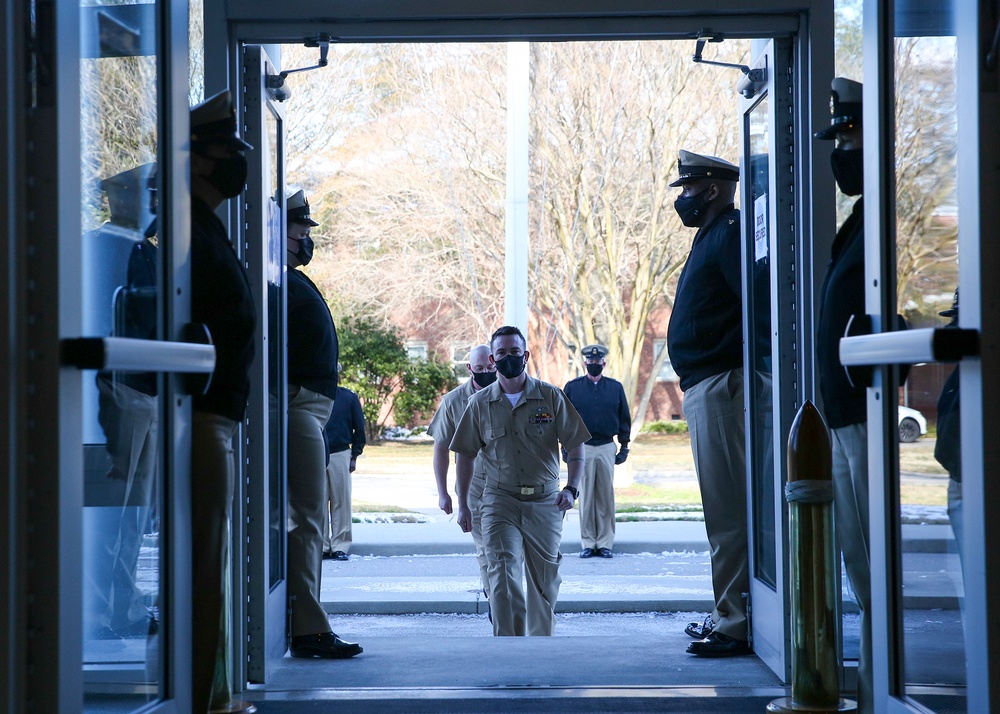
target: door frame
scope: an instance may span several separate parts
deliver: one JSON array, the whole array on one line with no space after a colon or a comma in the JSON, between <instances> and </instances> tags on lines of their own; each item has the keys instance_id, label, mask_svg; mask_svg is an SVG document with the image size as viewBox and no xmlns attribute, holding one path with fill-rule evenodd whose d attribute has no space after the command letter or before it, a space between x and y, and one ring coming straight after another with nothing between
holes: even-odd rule
<instances>
[{"instance_id":1,"label":"door frame","mask_svg":"<svg viewBox=\"0 0 1000 714\"><path fill-rule=\"evenodd\" d=\"M794 204L799 208L793 220L794 245L800 260L796 328L803 349L794 376L795 392L809 397L814 394L811 335L815 296L824 267L813 256L829 252L813 249L812 235L825 236L835 221L833 182L825 165L814 169L812 131L829 123L829 78L833 76L833 7L822 0L759 0L751 11L742 0L719 0L720 9L698 16L690 16L690 6L673 0L651 4L632 0L616 4L600 0L583 0L569 17L557 0L544 0L520 7L514 12L440 2L418 5L398 0L376 6L353 0L335 7L322 0L304 0L292 6L277 6L265 0L249 0L243 3L206 8L206 36L230 38L228 48L219 43L206 48L206 87L238 86L239 47L252 44L299 43L324 31L338 42L422 42L617 39L672 39L693 42L698 31L706 27L732 38L789 38L795 63L791 66L795 88L791 101L797 131L790 141L797 167ZM769 658L782 680L787 681L788 658L785 653ZM774 434L782 454L787 431ZM790 424L795 411L775 423ZM774 494L784 512L783 492ZM757 617L771 618L770 608ZM829 28L829 32L813 32L812 28ZM783 549L778 562L787 561Z\"/></svg>"},{"instance_id":2,"label":"door frame","mask_svg":"<svg viewBox=\"0 0 1000 714\"><path fill-rule=\"evenodd\" d=\"M794 58L790 41L783 39L753 41L749 68L765 70L766 80L752 96L739 98L742 155L741 160L741 196L744 291L744 341L747 479L747 519L749 531L750 622L755 654L786 682L791 678L789 593L788 588L788 513L784 497L784 484L787 479L786 443L793 419L802 402L799 374L804 358L796 343L801 309L797 297L807 293L793 267L798 256L794 224L778 217L798 214L803 210L794 179L801 171L793 148L796 126L794 93L791 89ZM750 193L752 181L750 165L749 130L750 115L767 100L768 160L768 257L771 424L770 441L773 484L770 494L775 539L769 545L775 561L774 588L758 576L758 516L755 500L757 490L753 439L757 375L753 364L756 352L751 346L755 340L753 267L756 263L754 233L755 209Z\"/></svg>"},{"instance_id":3,"label":"door frame","mask_svg":"<svg viewBox=\"0 0 1000 714\"><path fill-rule=\"evenodd\" d=\"M271 269L269 250L277 228L279 244L278 308L284 318L286 287L284 278L285 254L285 234L284 105L278 102L266 86L267 77L278 74L265 47L244 44L240 66L242 99L237 109L243 118L246 140L255 147L247 152L250 165L239 225L245 226L242 247L259 320L255 340L256 358L251 369L251 393L247 411L245 449L240 481L245 497L238 500L243 509L240 528L247 532L233 534L245 573L234 572L234 592L244 592L239 601L247 606L243 617L234 606L234 624L247 623L247 637L234 639L236 662L246 662L245 679L249 682L264 682L287 648L286 540L284 526L287 520L285 415L287 411L286 340L283 329L271 333ZM276 118L276 187L272 187L267 146L268 114ZM270 531L276 517L281 536L279 548L280 574L271 573L272 553ZM268 475L275 459L280 463L278 514L270 513L272 478ZM278 414L281 428L278 445L270 441L273 414ZM271 365L271 349L277 349L279 365ZM277 227L269 222L274 220L275 194L277 198ZM277 391L272 393L270 380L277 378ZM279 454L271 453L276 445Z\"/></svg>"}]
</instances>

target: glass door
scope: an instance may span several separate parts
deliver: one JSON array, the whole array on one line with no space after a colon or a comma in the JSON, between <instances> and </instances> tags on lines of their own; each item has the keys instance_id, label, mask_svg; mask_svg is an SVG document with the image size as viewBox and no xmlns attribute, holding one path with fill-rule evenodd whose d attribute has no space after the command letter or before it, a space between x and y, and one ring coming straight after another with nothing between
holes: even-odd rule
<instances>
[{"instance_id":1,"label":"glass door","mask_svg":"<svg viewBox=\"0 0 1000 714\"><path fill-rule=\"evenodd\" d=\"M271 667L282 658L287 648L286 558L285 423L286 404L285 329L285 247L284 106L275 98L288 96L267 84L280 78L264 48L252 45L242 47L243 117L247 140L255 147L248 155L250 166L243 215L245 257L259 315L266 316L258 335L257 352L261 357L251 371L252 389L247 415L247 433L244 486L247 498L240 500L246 510L243 523L248 532L239 542L244 544L244 581L246 589L247 656L240 661L247 661L247 682L266 682Z\"/></svg>"},{"instance_id":2,"label":"glass door","mask_svg":"<svg viewBox=\"0 0 1000 714\"><path fill-rule=\"evenodd\" d=\"M870 371L867 407L871 525L873 680L876 712L981 712L995 710L996 644L989 598L997 572L985 545L998 536L987 516L991 502L987 473L996 468L997 450L987 446L998 425L988 406L996 392L996 326L985 308L997 300L995 225L997 219L996 72L996 20L981 22L975 3L940 3L931 11L900 2L865 6L865 36L879 37L877 52L866 53L864 99L866 308L874 333L840 341L843 363ZM895 365L908 365L908 375L901 385ZM897 331L896 314L903 314L910 329Z\"/></svg>"},{"instance_id":3,"label":"glass door","mask_svg":"<svg viewBox=\"0 0 1000 714\"><path fill-rule=\"evenodd\" d=\"M789 678L787 568L786 564L787 520L783 492L785 477L785 445L790 426L800 402L797 374L796 314L793 265L797 259L792 221L778 220L795 212L792 138L791 43L787 40L756 40L751 43L752 62L740 85L742 120L741 210L743 222L745 368L746 372L748 503L750 534L750 590L749 599L754 650L784 681Z\"/></svg>"},{"instance_id":4,"label":"glass door","mask_svg":"<svg viewBox=\"0 0 1000 714\"><path fill-rule=\"evenodd\" d=\"M35 98L41 108L30 150L45 141L62 159L33 167L28 184L60 196L61 219L42 238L56 247L56 258L47 264L49 273L31 281L51 302L38 315L58 314L59 351L34 342L31 349L58 352L62 368L56 390L42 390L34 406L42 415L58 414L60 440L57 501L50 503L65 537L56 551L61 582L74 584L78 591L59 590L61 607L77 606L79 627L67 625L39 638L48 648L79 652L81 701L63 700L56 708L34 702L39 710L150 711L188 701L189 601L188 556L189 398L214 368L214 350L188 321L190 242L186 160L181 148L188 143L187 76L179 72L173 55L187 56L187 4L164 1L141 4L101 3L62 6L38 16L40 45L58 54L60 82L41 81ZM45 699L53 681L32 687L32 696ZM33 215L47 216L54 206L39 205ZM45 109L63 107L49 125ZM68 687L58 697L76 697ZM44 480L31 482L46 491Z\"/></svg>"}]
</instances>

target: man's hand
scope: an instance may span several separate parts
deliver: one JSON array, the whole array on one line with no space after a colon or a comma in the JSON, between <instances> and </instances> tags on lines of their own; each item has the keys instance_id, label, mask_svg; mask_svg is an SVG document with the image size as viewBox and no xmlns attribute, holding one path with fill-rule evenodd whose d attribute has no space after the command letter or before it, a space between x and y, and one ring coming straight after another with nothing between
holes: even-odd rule
<instances>
[{"instance_id":1,"label":"man's hand","mask_svg":"<svg viewBox=\"0 0 1000 714\"><path fill-rule=\"evenodd\" d=\"M458 523L464 533L470 533L472 529L472 515L470 509L460 507L458 511Z\"/></svg>"},{"instance_id":2,"label":"man's hand","mask_svg":"<svg viewBox=\"0 0 1000 714\"><path fill-rule=\"evenodd\" d=\"M625 462L629 454L629 450L627 446L622 446L616 456L614 461L615 465L619 465Z\"/></svg>"},{"instance_id":3,"label":"man's hand","mask_svg":"<svg viewBox=\"0 0 1000 714\"><path fill-rule=\"evenodd\" d=\"M561 449L561 453L563 463L568 463L568 453L565 449Z\"/></svg>"},{"instance_id":4,"label":"man's hand","mask_svg":"<svg viewBox=\"0 0 1000 714\"><path fill-rule=\"evenodd\" d=\"M352 473L356 470L356 466L357 462L356 457L352 457L350 460L349 468L349 472Z\"/></svg>"},{"instance_id":5,"label":"man's hand","mask_svg":"<svg viewBox=\"0 0 1000 714\"><path fill-rule=\"evenodd\" d=\"M556 507L561 511L566 511L572 508L574 504L574 499L571 493L565 489L560 491L557 495L555 502Z\"/></svg>"},{"instance_id":6,"label":"man's hand","mask_svg":"<svg viewBox=\"0 0 1000 714\"><path fill-rule=\"evenodd\" d=\"M453 510L452 498L451 498L450 494L446 492L446 493L439 495L439 507L444 513L448 514L452 514Z\"/></svg>"}]
</instances>

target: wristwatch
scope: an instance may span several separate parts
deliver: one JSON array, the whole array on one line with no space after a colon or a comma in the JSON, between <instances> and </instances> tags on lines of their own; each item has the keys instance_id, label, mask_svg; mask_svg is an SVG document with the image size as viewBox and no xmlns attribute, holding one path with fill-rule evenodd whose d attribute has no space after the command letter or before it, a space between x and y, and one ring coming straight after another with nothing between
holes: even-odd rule
<instances>
[{"instance_id":1,"label":"wristwatch","mask_svg":"<svg viewBox=\"0 0 1000 714\"><path fill-rule=\"evenodd\" d=\"M569 491L572 495L574 499L578 499L580 493L578 489L572 486L567 485L561 490Z\"/></svg>"}]
</instances>

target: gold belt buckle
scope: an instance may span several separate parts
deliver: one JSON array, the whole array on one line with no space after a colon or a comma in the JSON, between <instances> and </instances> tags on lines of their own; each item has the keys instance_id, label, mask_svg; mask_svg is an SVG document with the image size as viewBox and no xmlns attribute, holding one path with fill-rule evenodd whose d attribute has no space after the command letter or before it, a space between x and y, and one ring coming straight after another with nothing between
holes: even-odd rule
<instances>
[{"instance_id":1,"label":"gold belt buckle","mask_svg":"<svg viewBox=\"0 0 1000 714\"><path fill-rule=\"evenodd\" d=\"M535 491L535 487L526 487L522 486L520 489L520 495L528 496L533 495Z\"/></svg>"}]
</instances>

